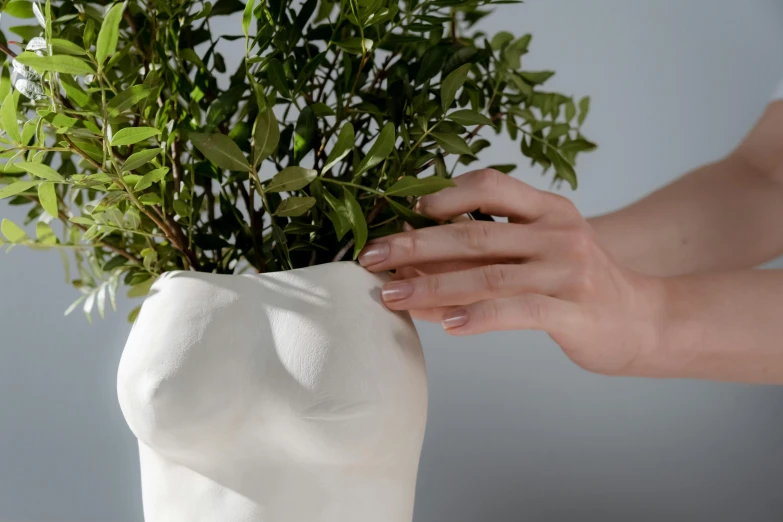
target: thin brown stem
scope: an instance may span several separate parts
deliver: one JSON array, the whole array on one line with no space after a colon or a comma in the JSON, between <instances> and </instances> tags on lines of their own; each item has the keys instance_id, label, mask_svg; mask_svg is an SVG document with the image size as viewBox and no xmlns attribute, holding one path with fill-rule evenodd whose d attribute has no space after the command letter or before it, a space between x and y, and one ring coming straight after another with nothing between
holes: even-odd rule
<instances>
[{"instance_id":1,"label":"thin brown stem","mask_svg":"<svg viewBox=\"0 0 783 522\"><path fill-rule=\"evenodd\" d=\"M355 241L354 239L350 239L346 244L336 255L331 262L338 262L342 260L350 249L354 247Z\"/></svg>"},{"instance_id":2,"label":"thin brown stem","mask_svg":"<svg viewBox=\"0 0 783 522\"><path fill-rule=\"evenodd\" d=\"M84 151L80 148L71 140L69 136L63 134L63 137L68 144L71 149L78 154L89 163L99 171L104 171L103 166L91 157Z\"/></svg>"},{"instance_id":3,"label":"thin brown stem","mask_svg":"<svg viewBox=\"0 0 783 522\"><path fill-rule=\"evenodd\" d=\"M0 43L0 52L4 53L6 55L10 58L13 59L17 57L17 54L15 53L9 48L4 44Z\"/></svg>"},{"instance_id":4,"label":"thin brown stem","mask_svg":"<svg viewBox=\"0 0 783 522\"><path fill-rule=\"evenodd\" d=\"M116 180L125 190L129 197L136 207L155 223L155 224L179 251L183 253L190 262L195 270L199 270L201 266L194 252L188 248L187 239L178 223L169 218L161 219L151 212L142 204L138 200L133 193L125 184L120 177ZM64 135L65 139L71 148L86 160L99 170L104 171L103 167L75 144L69 137Z\"/></svg>"}]
</instances>

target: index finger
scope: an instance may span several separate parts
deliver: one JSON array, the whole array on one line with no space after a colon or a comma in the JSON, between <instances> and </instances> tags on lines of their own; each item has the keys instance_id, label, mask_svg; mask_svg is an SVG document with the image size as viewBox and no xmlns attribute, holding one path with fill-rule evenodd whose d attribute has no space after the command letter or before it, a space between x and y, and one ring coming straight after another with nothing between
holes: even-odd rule
<instances>
[{"instance_id":1,"label":"index finger","mask_svg":"<svg viewBox=\"0 0 783 522\"><path fill-rule=\"evenodd\" d=\"M570 219L574 213L573 205L563 197L536 189L525 183L493 169L481 169L453 178L456 187L448 188L421 198L416 209L421 213L434 219L444 221L477 210L485 214L509 218L509 221L525 223L539 220L546 216L557 216L557 219Z\"/></svg>"}]
</instances>

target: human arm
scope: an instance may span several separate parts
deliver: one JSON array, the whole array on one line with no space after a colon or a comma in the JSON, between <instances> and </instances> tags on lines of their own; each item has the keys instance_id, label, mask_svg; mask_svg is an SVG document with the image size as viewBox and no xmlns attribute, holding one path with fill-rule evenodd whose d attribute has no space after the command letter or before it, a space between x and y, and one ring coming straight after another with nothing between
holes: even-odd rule
<instances>
[{"instance_id":1,"label":"human arm","mask_svg":"<svg viewBox=\"0 0 783 522\"><path fill-rule=\"evenodd\" d=\"M419 318L440 321L451 335L471 335L494 330L545 330L574 362L591 371L612 375L709 379L783 384L783 322L776 317L783 308L783 273L778 271L744 271L666 278L645 275L621 265L603 246L597 234L567 199L537 189L497 172L486 169L455 178L458 186L421 199L420 211L443 221L477 209L484 213L509 218L509 223L470 221L411 231L370 242L360 257L360 262L373 272L397 269L397 281L386 284L382 293L385 304L393 310L410 310Z\"/></svg>"},{"instance_id":2,"label":"human arm","mask_svg":"<svg viewBox=\"0 0 783 522\"><path fill-rule=\"evenodd\" d=\"M723 159L697 169L639 201L618 211L589 220L604 248L621 263L635 270L652 275L667 276L714 270L725 270L752 267L783 254L783 167L783 101L776 101L769 105L759 121L738 147Z\"/></svg>"}]
</instances>

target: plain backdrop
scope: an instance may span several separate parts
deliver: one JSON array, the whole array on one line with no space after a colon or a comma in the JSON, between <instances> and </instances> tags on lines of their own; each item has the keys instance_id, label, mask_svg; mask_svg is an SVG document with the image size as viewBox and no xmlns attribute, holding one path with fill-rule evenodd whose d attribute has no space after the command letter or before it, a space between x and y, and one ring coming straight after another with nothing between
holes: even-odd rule
<instances>
[{"instance_id":1,"label":"plain backdrop","mask_svg":"<svg viewBox=\"0 0 783 522\"><path fill-rule=\"evenodd\" d=\"M449 338L437 326L421 324L420 328L430 375L430 414L418 486L416 522L479 521L654 521L663 520L779 522L783 516L783 388L693 382L620 379L592 375L575 368L545 335L524 332L491 334L475 338ZM592 215L627 204L691 168L726 154L755 122L783 74L783 3L776 0L528 0L526 4L505 6L483 25L488 32L535 33L524 67L557 69L551 87L577 95L592 94L592 110L586 129L601 148L579 164L580 192L571 195L585 214ZM120 312L89 327L80 315L63 319L62 312L76 296L65 284L58 254L18 250L0 256L0 519L4 522L137 522L142 520L136 445L121 416L115 394L115 371L129 327L124 319L131 305L123 301ZM499 141L488 163L512 163L520 156L516 147ZM522 169L514 175L546 188L537 172ZM239 34L237 21L226 20L220 30ZM16 211L0 205L2 216L21 217Z\"/></svg>"}]
</instances>

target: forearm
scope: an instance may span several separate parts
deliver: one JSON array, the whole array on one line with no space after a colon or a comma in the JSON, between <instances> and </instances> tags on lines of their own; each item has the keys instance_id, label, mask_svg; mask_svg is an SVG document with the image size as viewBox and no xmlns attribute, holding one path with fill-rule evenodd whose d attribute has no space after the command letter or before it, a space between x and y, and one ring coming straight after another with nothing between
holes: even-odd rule
<instances>
[{"instance_id":1,"label":"forearm","mask_svg":"<svg viewBox=\"0 0 783 522\"><path fill-rule=\"evenodd\" d=\"M746 270L741 271L693 275L662 279L660 315L658 319L660 335L650 353L640 353L629 369L629 374L654 377L691 378L758 383L783 384L783 270Z\"/></svg>"},{"instance_id":2,"label":"forearm","mask_svg":"<svg viewBox=\"0 0 783 522\"><path fill-rule=\"evenodd\" d=\"M715 270L725 270L752 267L775 257L783 251L783 234L780 227L783 222L783 185L764 169L746 159L744 154L735 153L725 159L698 169L634 204L619 211L590 220L602 245L621 263L637 271L651 275L668 276Z\"/></svg>"}]
</instances>

